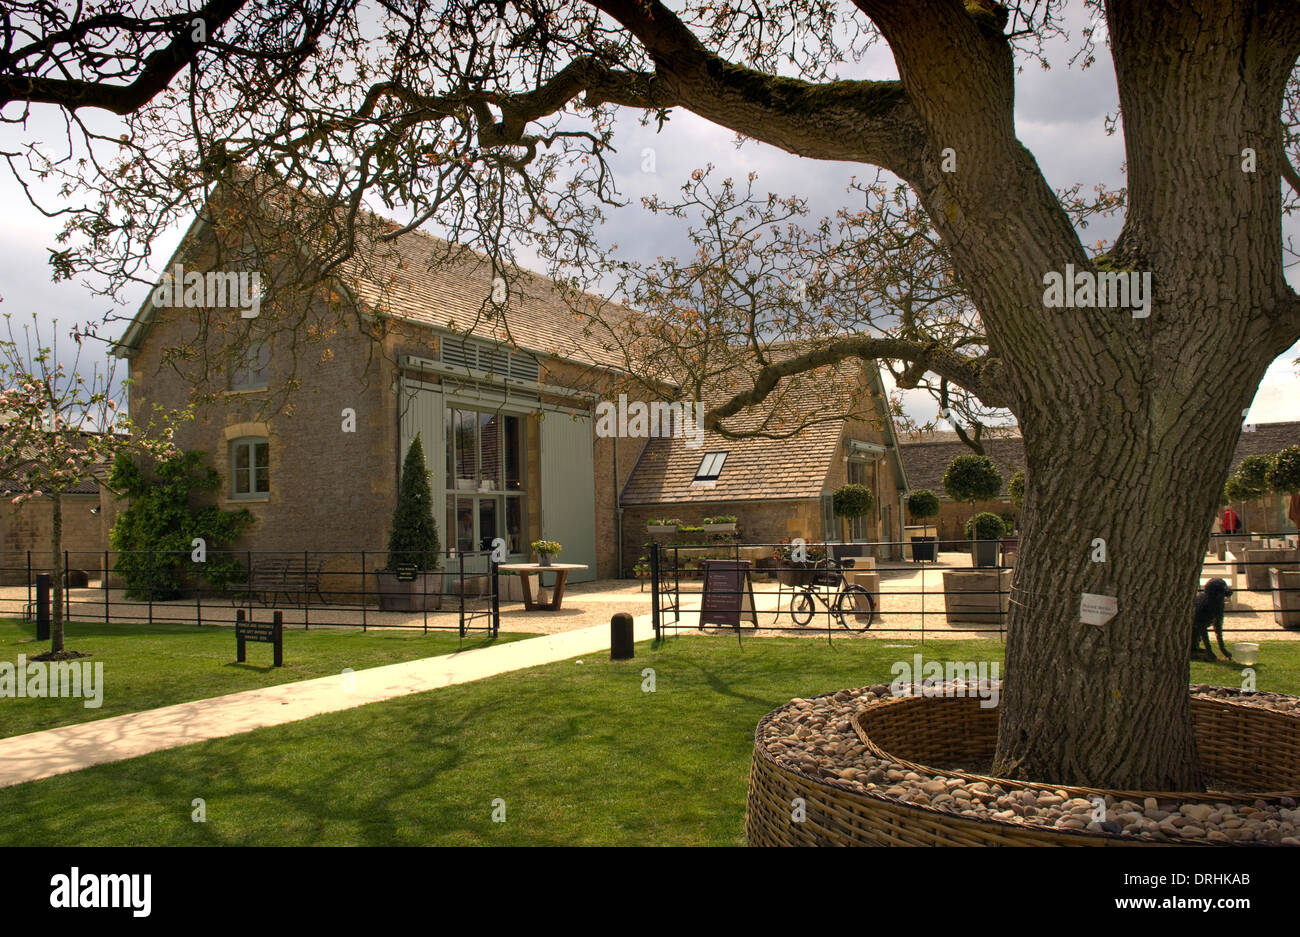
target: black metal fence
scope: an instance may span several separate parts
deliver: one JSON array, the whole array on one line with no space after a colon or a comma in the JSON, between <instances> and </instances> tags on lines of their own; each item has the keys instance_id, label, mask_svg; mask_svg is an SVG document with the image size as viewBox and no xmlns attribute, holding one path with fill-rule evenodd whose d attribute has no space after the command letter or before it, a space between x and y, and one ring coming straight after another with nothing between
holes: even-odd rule
<instances>
[{"instance_id":1,"label":"black metal fence","mask_svg":"<svg viewBox=\"0 0 1300 937\"><path fill-rule=\"evenodd\" d=\"M763 544L736 542L693 545L651 542L648 546L652 600L652 622L657 639L683 623L683 596L698 591L692 581L703 576L710 560L748 561L747 574L738 592L734 582L710 590L714 604L743 612L732 616L737 630L804 632L817 627L831 639L837 632L864 631L879 635L920 633L921 638L959 633L979 633L1004 639L1010 606L1017 601L1014 570L1018 539L930 543L934 550L916 542L806 543L806 560L794 561L791 543ZM1231 602L1225 610L1224 634L1263 631L1275 625L1300 629L1300 547L1269 545L1297 536L1293 532L1260 534L1223 541L1230 558L1205 560L1201 579L1225 578L1234 592L1272 592L1273 616L1265 622L1258 620L1268 612ZM967 551L983 565L935 569L940 554ZM860 599L852 608L838 597L855 582L871 595L870 616L862 612ZM927 577L973 572L985 575L944 578L942 590L927 588ZM752 614L744 607L754 579L760 580ZM862 562L862 557L878 560L897 557L876 568ZM920 572L919 585L897 581L914 576L913 569ZM1211 553L1217 554L1222 537L1211 542ZM946 621L941 630L933 624L936 614ZM1227 549L1235 544L1242 554ZM704 629L703 615L696 628ZM856 561L847 569L847 557ZM900 559L910 550L913 558Z\"/></svg>"},{"instance_id":2,"label":"black metal fence","mask_svg":"<svg viewBox=\"0 0 1300 937\"><path fill-rule=\"evenodd\" d=\"M217 625L234 625L239 609L250 619L281 610L285 624L312 627L411 628L498 634L500 625L500 574L491 553L442 553L439 571L380 571L388 554L379 552L267 551L210 551L199 561L190 551L64 552L63 619L70 620ZM49 552L0 552L0 617L36 621L39 581L55 574Z\"/></svg>"}]
</instances>

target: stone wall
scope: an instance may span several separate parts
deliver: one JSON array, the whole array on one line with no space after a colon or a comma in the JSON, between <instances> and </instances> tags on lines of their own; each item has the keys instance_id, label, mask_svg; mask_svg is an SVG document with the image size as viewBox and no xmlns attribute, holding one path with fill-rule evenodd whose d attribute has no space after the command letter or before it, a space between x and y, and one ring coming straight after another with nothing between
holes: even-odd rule
<instances>
[{"instance_id":1,"label":"stone wall","mask_svg":"<svg viewBox=\"0 0 1300 937\"><path fill-rule=\"evenodd\" d=\"M51 562L52 502L47 496L27 502L20 507L6 502L0 507L0 583L8 585L26 584L27 551L31 551L32 567L48 568ZM62 543L71 568L84 569L95 579L102 564L102 555L107 546L104 526L99 515L92 514L92 509L99 506L100 500L97 494L67 494L62 497Z\"/></svg>"}]
</instances>

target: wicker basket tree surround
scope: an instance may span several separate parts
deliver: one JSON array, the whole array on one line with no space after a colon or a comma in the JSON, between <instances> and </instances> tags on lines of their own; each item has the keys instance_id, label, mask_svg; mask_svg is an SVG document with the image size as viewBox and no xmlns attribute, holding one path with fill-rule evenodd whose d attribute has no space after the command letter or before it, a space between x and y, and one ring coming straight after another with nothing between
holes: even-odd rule
<instances>
[{"instance_id":1,"label":"wicker basket tree surround","mask_svg":"<svg viewBox=\"0 0 1300 937\"><path fill-rule=\"evenodd\" d=\"M869 754L892 767L916 772L924 778L962 779L1007 791L1053 792L1087 800L1098 796L1141 803L1148 798L1181 804L1294 805L1300 797L1300 709L1288 713L1246 704L1249 695L1216 688L1213 695L1193 694L1192 715L1203 769L1213 781L1211 790L1199 792L1116 791L1005 780L957 768L989 764L995 747L998 721L996 708L981 708L978 699L909 697L876 701L858 709L851 726ZM883 783L874 788L839 779L798 760L773 754L770 727L789 710L785 706L768 714L757 727L745 830L750 845L1169 845L1171 841L1105 832L1074 831L1025 821L978 818L885 795ZM798 804L807 815L795 820L791 805Z\"/></svg>"}]
</instances>

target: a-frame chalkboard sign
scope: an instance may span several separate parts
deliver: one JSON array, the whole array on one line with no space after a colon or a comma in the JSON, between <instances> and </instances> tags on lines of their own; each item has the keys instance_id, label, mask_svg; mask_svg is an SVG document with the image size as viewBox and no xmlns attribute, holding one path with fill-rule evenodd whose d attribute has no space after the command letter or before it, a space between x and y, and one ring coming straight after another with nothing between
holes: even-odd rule
<instances>
[{"instance_id":1,"label":"a-frame chalkboard sign","mask_svg":"<svg viewBox=\"0 0 1300 937\"><path fill-rule=\"evenodd\" d=\"M752 619L754 629L758 627L752 584L749 576L750 562L746 560L704 560L704 580L699 629L708 624L728 626L739 629L742 616L746 614Z\"/></svg>"}]
</instances>

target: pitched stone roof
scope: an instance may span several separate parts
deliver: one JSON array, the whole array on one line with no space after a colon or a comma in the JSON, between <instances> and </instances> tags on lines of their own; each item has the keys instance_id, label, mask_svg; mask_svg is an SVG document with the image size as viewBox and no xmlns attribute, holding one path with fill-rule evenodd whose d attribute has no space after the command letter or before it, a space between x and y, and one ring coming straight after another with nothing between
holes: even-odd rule
<instances>
[{"instance_id":1,"label":"pitched stone roof","mask_svg":"<svg viewBox=\"0 0 1300 937\"><path fill-rule=\"evenodd\" d=\"M1243 459L1252 455L1260 455L1269 456L1288 446L1300 445L1300 421L1255 424L1254 432L1242 431L1231 464L1231 471L1235 471Z\"/></svg>"},{"instance_id":2,"label":"pitched stone roof","mask_svg":"<svg viewBox=\"0 0 1300 937\"><path fill-rule=\"evenodd\" d=\"M624 489L621 500L624 505L673 504L737 501L762 501L819 497L845 425L845 414L876 416L875 406L868 395L854 393L863 372L855 360L804 375L798 383L778 385L781 402L750 408L723 422L734 431L762 430L774 435L791 432L805 416L827 417L807 427L791 438L775 439L764 436L730 439L713 432L704 433L703 446L688 449L688 438L650 438ZM713 452L728 453L718 479L710 483L693 481L704 455ZM721 391L706 398L706 406L715 405L724 398Z\"/></svg>"},{"instance_id":3,"label":"pitched stone roof","mask_svg":"<svg viewBox=\"0 0 1300 937\"><path fill-rule=\"evenodd\" d=\"M952 458L973 452L951 432L931 434L919 439L900 439L900 449L911 489L929 488L943 499L942 476ZM1258 423L1254 432L1242 432L1231 463L1232 472L1248 455L1270 455L1288 446L1300 444L1300 422ZM1017 433L1013 436L983 441L986 452L998 467L1004 478L1002 496L1006 497L1006 485L1015 472L1025 468L1023 441Z\"/></svg>"},{"instance_id":4,"label":"pitched stone roof","mask_svg":"<svg viewBox=\"0 0 1300 937\"><path fill-rule=\"evenodd\" d=\"M365 307L409 321L514 345L532 352L609 368L623 368L627 364L612 331L632 311L584 293L583 301L600 306L598 318L573 310L555 280L515 266L502 274L509 287L504 316L488 317L496 273L488 256L452 245L440 238L416 229L388 242L358 238L358 254L343 265L345 281ZM398 225L380 218L380 226L394 231Z\"/></svg>"}]
</instances>

